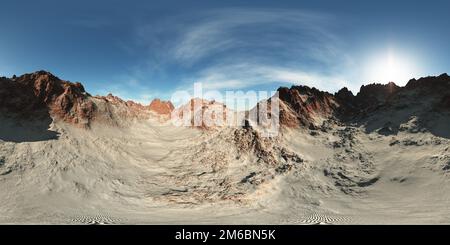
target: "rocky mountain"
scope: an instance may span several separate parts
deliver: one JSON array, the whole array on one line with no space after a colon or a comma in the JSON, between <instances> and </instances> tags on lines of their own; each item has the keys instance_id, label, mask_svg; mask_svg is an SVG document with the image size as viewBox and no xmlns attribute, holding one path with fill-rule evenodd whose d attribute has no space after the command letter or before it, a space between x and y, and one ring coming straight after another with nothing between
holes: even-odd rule
<instances>
[{"instance_id":1,"label":"rocky mountain","mask_svg":"<svg viewBox=\"0 0 450 245\"><path fill-rule=\"evenodd\" d=\"M174 123L181 125L190 126L205 129L209 129L226 125L226 121L233 117L236 112L230 110L222 103L215 101L210 101L205 99L197 98L193 98L173 111L174 118Z\"/></svg>"},{"instance_id":2,"label":"rocky mountain","mask_svg":"<svg viewBox=\"0 0 450 245\"><path fill-rule=\"evenodd\" d=\"M381 113L391 108L406 108L408 103L421 103L437 110L448 110L450 91L450 78L447 74L443 74L437 77L428 77L410 80L405 87L400 87L392 82L385 84L371 84L361 86L360 91L355 95L345 87L336 93L332 94L304 86L293 86L290 88L282 88L278 89L279 97L282 103L280 106L280 121L282 125L289 127L297 127L301 126L315 128L321 125L323 121L331 119L341 122L349 122L357 118L359 119L372 116L371 114Z\"/></svg>"},{"instance_id":3,"label":"rocky mountain","mask_svg":"<svg viewBox=\"0 0 450 245\"><path fill-rule=\"evenodd\" d=\"M86 128L94 121L115 125L120 125L131 119L145 119L156 114L168 119L173 110L180 116L188 111L192 112L191 122L196 118L208 116L213 119L217 118L215 111L223 110L224 115L220 117L224 120L238 114L229 110L225 105L212 101L193 99L187 104L175 110L171 102L155 99L147 106L130 101L125 101L111 94L104 96L92 96L86 92L82 84L62 80L45 70L12 78L0 77L0 110L6 113L11 113L25 117L42 117L49 116L55 119ZM424 103L438 111L448 110L450 102L449 76L445 73L437 77L428 77L410 80L405 87L400 87L393 83L383 84L371 84L361 86L360 91L355 95L345 87L334 94L303 86L282 87L278 89L278 93L280 104L280 122L282 126L293 128L300 127L313 129L318 128L327 120L333 120L339 122L346 122L367 117L378 110L385 111L389 108L406 107L405 103L417 103L416 98L421 98L420 102ZM205 125L205 122L200 122L199 127L206 128L212 125Z\"/></svg>"},{"instance_id":4,"label":"rocky mountain","mask_svg":"<svg viewBox=\"0 0 450 245\"><path fill-rule=\"evenodd\" d=\"M280 124L290 127L314 127L322 121L322 119L332 117L339 105L336 101L336 98L330 93L320 91L315 88L310 88L306 86L293 86L289 89L284 87L278 89L278 95L281 102L280 105Z\"/></svg>"},{"instance_id":5,"label":"rocky mountain","mask_svg":"<svg viewBox=\"0 0 450 245\"><path fill-rule=\"evenodd\" d=\"M150 110L162 115L170 115L174 108L173 104L169 101L163 101L159 99L155 99L150 103L149 108Z\"/></svg>"},{"instance_id":6,"label":"rocky mountain","mask_svg":"<svg viewBox=\"0 0 450 245\"><path fill-rule=\"evenodd\" d=\"M20 118L51 117L55 119L81 127L88 128L93 121L97 121L115 125L119 125L127 120L148 118L151 113L155 113L161 115L168 115L174 108L170 102L165 102L155 98L148 107L132 101L125 101L111 94L104 96L92 96L86 92L82 84L62 80L50 73L45 71L39 71L37 72L23 75L18 77L8 78L4 77L0 78L0 111L7 114L16 115Z\"/></svg>"},{"instance_id":7,"label":"rocky mountain","mask_svg":"<svg viewBox=\"0 0 450 245\"><path fill-rule=\"evenodd\" d=\"M365 85L356 95L344 88L334 94L303 86L282 87L278 89L278 97L271 97L268 102L279 102L281 127L277 135L257 125L255 120L245 119L264 106L262 102L247 112L235 112L219 102L194 98L176 109L170 102L155 100L148 105L123 100L115 95L93 96L87 93L81 84L64 81L47 72L41 71L12 78L0 78L0 201L0 223L51 223L76 224L211 223L219 221L223 223L270 223L279 224L342 223L448 223L450 183L450 78L447 74L410 80L403 88L392 83ZM200 118L234 120L236 116L244 116L242 127L222 127L202 121L192 128L193 121ZM167 121L169 115L186 116L188 127L177 127Z\"/></svg>"},{"instance_id":8,"label":"rocky mountain","mask_svg":"<svg viewBox=\"0 0 450 245\"><path fill-rule=\"evenodd\" d=\"M152 113L168 117L175 109L170 101L163 101L156 99L146 106L130 101L125 101L110 94L106 96L92 96L86 92L82 84L62 80L45 70L12 78L0 77L0 109L5 113L12 113L27 117L36 117L48 115L57 120L61 120L82 127L88 127L94 121L117 125L124 123L122 119L142 119L149 118ZM369 117L371 113L381 110L385 111L389 108L405 107L405 103L417 103L416 98L421 98L420 102L425 103L436 110L448 110L450 102L449 76L445 73L437 77L428 77L410 80L405 87L400 87L393 83L383 84L372 84L361 86L360 91L355 95L345 87L334 94L303 86L282 87L277 90L280 102L280 124L290 128L301 127L314 129L320 127L324 122L330 119L341 122L346 122L356 118ZM193 98L188 104L175 110L179 114L187 108L192 112L192 119L212 113L212 118L215 118L214 112L218 109L225 111L223 117L226 121L226 115L235 116L235 112L231 112L223 104ZM207 128L203 121L199 127Z\"/></svg>"},{"instance_id":9,"label":"rocky mountain","mask_svg":"<svg viewBox=\"0 0 450 245\"><path fill-rule=\"evenodd\" d=\"M86 123L93 118L94 104L87 99L89 96L85 91L83 86L79 83L72 83L64 81L45 71L40 71L35 73L23 75L19 77L14 77L10 79L3 77L0 84L0 108L7 112L20 114L24 116L36 116L36 113L46 110L52 115L65 121L77 124L82 124Z\"/></svg>"}]
</instances>

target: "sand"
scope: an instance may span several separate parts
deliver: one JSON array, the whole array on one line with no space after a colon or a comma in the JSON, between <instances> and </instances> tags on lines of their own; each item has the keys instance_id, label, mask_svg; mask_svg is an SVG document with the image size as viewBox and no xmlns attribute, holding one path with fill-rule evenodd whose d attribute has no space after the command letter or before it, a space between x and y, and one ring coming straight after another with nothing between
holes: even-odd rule
<instances>
[{"instance_id":1,"label":"sand","mask_svg":"<svg viewBox=\"0 0 450 245\"><path fill-rule=\"evenodd\" d=\"M95 124L89 131L58 122L52 122L47 130L31 120L21 126L3 117L0 136L0 224L444 224L450 223L450 141L444 133L436 133L429 130L409 131L414 123L414 117L403 126L404 130L386 134L363 125L347 126L331 126L328 130L284 129L278 138L262 144L262 150L246 149L247 144L236 140L242 129L222 128L206 131L193 128L177 127L151 120L138 122L123 128ZM274 162L258 160L265 153L275 155ZM449 128L441 123L435 127L440 132ZM286 150L291 158L281 157ZM448 122L448 117L441 122Z\"/></svg>"}]
</instances>

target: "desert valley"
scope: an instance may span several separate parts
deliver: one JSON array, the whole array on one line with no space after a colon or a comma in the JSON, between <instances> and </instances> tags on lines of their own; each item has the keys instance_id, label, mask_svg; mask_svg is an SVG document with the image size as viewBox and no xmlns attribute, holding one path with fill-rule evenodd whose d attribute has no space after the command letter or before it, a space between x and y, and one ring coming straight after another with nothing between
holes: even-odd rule
<instances>
[{"instance_id":1,"label":"desert valley","mask_svg":"<svg viewBox=\"0 0 450 245\"><path fill-rule=\"evenodd\" d=\"M10 78L0 77L0 224L416 224L450 224L450 78L447 74L410 80L406 86L400 87L393 83L364 85L356 95L345 88L334 94L305 86L282 87L278 89L280 133L273 137L261 137L259 129L250 122L242 127L176 127L171 123L170 114L177 110L169 101L154 100L146 106L111 95L91 96L81 84L64 81L45 70ZM191 107L194 114L201 114L218 103L202 100L197 108Z\"/></svg>"}]
</instances>

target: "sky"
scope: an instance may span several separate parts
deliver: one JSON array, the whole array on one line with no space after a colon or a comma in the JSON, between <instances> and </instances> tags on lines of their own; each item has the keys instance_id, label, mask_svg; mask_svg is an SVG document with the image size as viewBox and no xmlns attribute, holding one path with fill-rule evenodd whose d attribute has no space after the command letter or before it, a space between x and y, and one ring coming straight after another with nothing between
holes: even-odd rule
<instances>
[{"instance_id":1,"label":"sky","mask_svg":"<svg viewBox=\"0 0 450 245\"><path fill-rule=\"evenodd\" d=\"M174 92L180 90L192 91L194 82L201 82L204 90L233 91L265 90L272 91L279 87L300 84L311 86L334 93L345 86L356 92L362 84L377 82L384 83L391 81L403 86L411 78L450 72L450 14L450 1L322 1L272 1L262 0L232 1L173 0L155 1L120 1L116 0L102 1L46 1L3 0L0 9L0 76L10 76L41 70L47 70L65 80L82 82L89 93L103 95L110 93L146 104L154 98L170 99Z\"/></svg>"}]
</instances>

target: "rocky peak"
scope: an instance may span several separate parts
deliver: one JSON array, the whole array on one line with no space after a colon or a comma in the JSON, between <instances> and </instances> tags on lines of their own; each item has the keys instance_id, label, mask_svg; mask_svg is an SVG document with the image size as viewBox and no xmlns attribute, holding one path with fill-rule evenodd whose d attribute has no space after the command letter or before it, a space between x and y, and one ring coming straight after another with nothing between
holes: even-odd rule
<instances>
[{"instance_id":1,"label":"rocky peak","mask_svg":"<svg viewBox=\"0 0 450 245\"><path fill-rule=\"evenodd\" d=\"M436 77L428 77L410 80L405 87L399 87L395 83L381 84L377 83L361 86L360 91L355 95L347 88L343 88L333 95L305 86L293 86L290 88L282 87L278 89L280 101L284 102L280 104L280 123L288 127L303 126L314 126L314 119L319 118L324 119L334 117L342 119L367 115L381 107L385 108L390 105L402 107L406 100L414 100L417 95L425 96L435 101L434 108L441 110L450 108L450 78L446 73ZM413 93L408 92L413 91Z\"/></svg>"},{"instance_id":2,"label":"rocky peak","mask_svg":"<svg viewBox=\"0 0 450 245\"><path fill-rule=\"evenodd\" d=\"M190 126L198 127L204 129L209 129L218 126L223 126L228 117L232 112L222 103L213 100L211 101L205 99L199 98L193 98L187 103L174 110L173 113L178 116L178 121L189 122Z\"/></svg>"},{"instance_id":3,"label":"rocky peak","mask_svg":"<svg viewBox=\"0 0 450 245\"><path fill-rule=\"evenodd\" d=\"M47 71L38 71L33 73L25 74L21 76L10 78L0 78L0 111L7 113L11 113L16 114L22 118L27 117L36 118L36 111L45 116L81 127L89 127L94 120L104 122L113 125L119 125L130 119L147 119L151 109L159 113L169 114L173 109L173 105L169 102L154 100L150 106L144 106L138 103L131 101L125 101L118 97L111 94L104 96L92 96L87 93L81 83L74 83L62 80Z\"/></svg>"},{"instance_id":4,"label":"rocky peak","mask_svg":"<svg viewBox=\"0 0 450 245\"><path fill-rule=\"evenodd\" d=\"M54 99L62 94L66 94L77 98L81 98L86 96L85 90L82 84L78 82L74 83L62 80L55 76L49 72L43 71L39 71L37 72L23 75L12 80L25 86L33 89L34 93L37 98L45 103L51 103Z\"/></svg>"},{"instance_id":5,"label":"rocky peak","mask_svg":"<svg viewBox=\"0 0 450 245\"><path fill-rule=\"evenodd\" d=\"M315 88L310 88L306 86L293 86L290 88L282 87L278 89L279 97L282 103L280 103L280 124L293 126L292 125L298 124L309 127L314 126L316 119L321 117L326 118L332 115L337 105L334 96L329 93L321 91Z\"/></svg>"},{"instance_id":6,"label":"rocky peak","mask_svg":"<svg viewBox=\"0 0 450 245\"><path fill-rule=\"evenodd\" d=\"M384 103L392 96L400 90L399 86L392 82L387 83L389 84L381 84L377 83L366 85L361 86L359 93L356 96L356 102L358 105L358 107L370 107L377 106Z\"/></svg>"},{"instance_id":7,"label":"rocky peak","mask_svg":"<svg viewBox=\"0 0 450 245\"><path fill-rule=\"evenodd\" d=\"M169 115L174 109L174 108L173 104L169 101L163 101L159 99L155 99L150 103L149 108L150 110L155 112L161 115Z\"/></svg>"},{"instance_id":8,"label":"rocky peak","mask_svg":"<svg viewBox=\"0 0 450 245\"><path fill-rule=\"evenodd\" d=\"M439 92L437 93L447 92L450 87L450 76L446 73L444 73L439 76L435 77L436 76L431 76L425 77L418 79L412 79L407 83L408 84L404 87L409 90L420 89L424 92ZM446 91L442 91L442 89L448 90Z\"/></svg>"},{"instance_id":9,"label":"rocky peak","mask_svg":"<svg viewBox=\"0 0 450 245\"><path fill-rule=\"evenodd\" d=\"M355 100L355 95L346 87L345 87L341 89L334 95L337 100L342 103L351 105L354 104Z\"/></svg>"},{"instance_id":10,"label":"rocky peak","mask_svg":"<svg viewBox=\"0 0 450 245\"><path fill-rule=\"evenodd\" d=\"M58 119L68 122L79 124L85 123L91 119L94 108L93 104L86 100L87 96L83 86L79 83L73 83L66 81L60 79L49 72L45 71L39 71L8 79L6 77L0 85L0 94L3 99L0 102L0 107L4 110L24 115L30 115L35 114L36 109L42 109L47 108L50 115Z\"/></svg>"},{"instance_id":11,"label":"rocky peak","mask_svg":"<svg viewBox=\"0 0 450 245\"><path fill-rule=\"evenodd\" d=\"M47 71L39 71L10 78L0 77L0 113L13 113L31 118L36 117L36 111L44 111L54 119L85 127L93 120L105 120L114 121L120 118L148 118L150 110L161 115L169 115L173 112L180 114L190 112L192 121L198 117L205 117L219 118L218 111L223 112L224 121L231 112L226 106L220 103L197 98L192 99L185 105L175 109L171 102L155 99L147 107L132 101L125 101L114 95L92 97L86 92L82 84L62 80ZM428 99L431 107L437 110L450 110L450 78L446 73L436 77L427 77L410 80L405 87L400 87L393 83L383 84L372 84L361 86L360 92L355 95L347 88L343 88L333 95L329 93L305 86L282 87L278 89L280 109L280 124L289 127L315 127L320 125L324 120L333 118L342 119L349 117L368 115L378 108L395 108L407 105L418 96ZM202 121L201 127L207 127Z\"/></svg>"},{"instance_id":12,"label":"rocky peak","mask_svg":"<svg viewBox=\"0 0 450 245\"><path fill-rule=\"evenodd\" d=\"M345 87L341 89L335 94L335 97L340 99L342 100L351 99L355 96L354 95L347 87Z\"/></svg>"}]
</instances>

